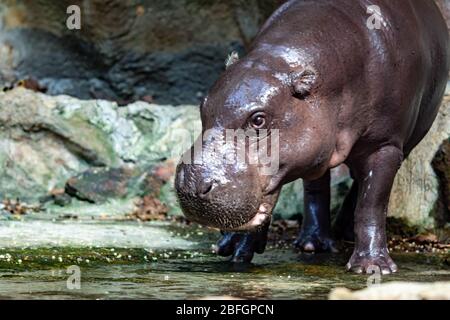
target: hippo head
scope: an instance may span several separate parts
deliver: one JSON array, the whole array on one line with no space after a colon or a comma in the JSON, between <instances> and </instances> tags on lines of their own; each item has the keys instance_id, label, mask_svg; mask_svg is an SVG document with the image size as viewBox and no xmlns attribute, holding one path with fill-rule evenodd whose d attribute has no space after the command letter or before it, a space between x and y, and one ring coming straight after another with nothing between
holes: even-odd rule
<instances>
[{"instance_id":1,"label":"hippo head","mask_svg":"<svg viewBox=\"0 0 450 320\"><path fill-rule=\"evenodd\" d=\"M321 115L322 111L314 96L313 90L318 76L313 69L301 67L280 72L281 66L275 71L266 63L247 58L238 61L229 67L212 88L201 105L202 134L192 147L183 157L183 161L177 167L175 184L179 201L184 213L189 220L226 231L249 231L263 226L270 222L271 214L277 200L282 185L298 178L313 178L321 176L327 169L330 156L328 141L332 131L325 129L328 115Z\"/></svg>"}]
</instances>

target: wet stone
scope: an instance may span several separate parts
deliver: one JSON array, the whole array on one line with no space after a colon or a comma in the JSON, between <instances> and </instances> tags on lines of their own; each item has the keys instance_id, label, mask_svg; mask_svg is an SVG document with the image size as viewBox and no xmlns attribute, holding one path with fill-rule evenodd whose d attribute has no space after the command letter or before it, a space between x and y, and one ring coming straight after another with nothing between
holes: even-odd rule
<instances>
[{"instance_id":1,"label":"wet stone","mask_svg":"<svg viewBox=\"0 0 450 320\"><path fill-rule=\"evenodd\" d=\"M118 168L93 168L89 169L77 176L70 178L66 183L65 190L66 194L84 201L95 203L103 203L112 198L125 198L131 195L148 194L157 195L162 185L163 181L159 181L151 175L151 168L146 170L142 170L136 167L122 167Z\"/></svg>"}]
</instances>

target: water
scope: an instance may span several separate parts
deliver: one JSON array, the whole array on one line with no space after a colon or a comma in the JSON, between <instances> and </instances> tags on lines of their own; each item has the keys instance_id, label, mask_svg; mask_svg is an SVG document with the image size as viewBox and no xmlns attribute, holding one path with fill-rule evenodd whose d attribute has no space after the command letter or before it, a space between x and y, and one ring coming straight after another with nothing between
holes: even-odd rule
<instances>
[{"instance_id":1,"label":"water","mask_svg":"<svg viewBox=\"0 0 450 320\"><path fill-rule=\"evenodd\" d=\"M338 287L360 289L367 286L368 276L354 275L343 270L349 254L334 254L300 255L289 248L280 249L271 248L262 255L257 255L252 265L236 266L212 253L211 246L217 239L217 233L196 227L189 227L163 223L152 223L138 224L134 222L83 222L47 225L48 232L39 228L41 234L35 238L27 236L26 226L36 227L36 221L32 219L10 224L2 220L0 227L0 236L7 227L23 230L22 245L20 234L14 237L14 245L10 244L4 236L0 237L0 299L192 299L216 296L227 296L256 299L326 299L331 289ZM401 269L398 274L383 277L381 282L394 281L450 281L450 268L447 255L437 255L396 253L392 255ZM80 289L68 290L67 281L70 275L66 271L71 264L80 267ZM61 237L61 229L68 233L71 224L79 234ZM82 231L83 223L88 223L91 229ZM111 239L111 234L120 237L115 243ZM119 236L118 230L123 230L123 237ZM129 236L130 241L125 241L125 236Z\"/></svg>"}]
</instances>

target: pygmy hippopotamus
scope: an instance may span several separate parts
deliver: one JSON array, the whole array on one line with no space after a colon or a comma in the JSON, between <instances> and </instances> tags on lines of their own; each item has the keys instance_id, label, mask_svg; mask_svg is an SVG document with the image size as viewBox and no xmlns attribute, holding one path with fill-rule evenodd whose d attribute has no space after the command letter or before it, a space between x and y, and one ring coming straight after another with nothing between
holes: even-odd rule
<instances>
[{"instance_id":1,"label":"pygmy hippopotamus","mask_svg":"<svg viewBox=\"0 0 450 320\"><path fill-rule=\"evenodd\" d=\"M350 170L353 183L333 227L339 237L354 238L355 248L346 268L357 273L367 273L375 266L385 274L397 271L397 266L389 256L386 237L386 217L390 193L396 173L404 160L427 133L436 117L446 86L449 67L449 37L446 24L436 4L429 0L293 0L285 3L272 15L259 32L245 57L233 61L211 89L201 105L202 135L182 159L193 158L192 162L183 161L178 164L175 183L180 205L188 219L221 230L224 237L218 242L218 253L236 262L251 261L253 254L264 252L272 211L281 188L286 183L302 178L304 183L304 217L296 246L305 251L334 251L330 218L330 170L344 163ZM218 138L231 130L257 133L244 135L244 155L239 162L226 159L234 149L242 150L234 138L227 143L217 144ZM277 170L262 173L271 163L251 162L265 153L277 164ZM267 145L250 155L250 149L264 140ZM275 132L279 140L272 139Z\"/></svg>"}]
</instances>

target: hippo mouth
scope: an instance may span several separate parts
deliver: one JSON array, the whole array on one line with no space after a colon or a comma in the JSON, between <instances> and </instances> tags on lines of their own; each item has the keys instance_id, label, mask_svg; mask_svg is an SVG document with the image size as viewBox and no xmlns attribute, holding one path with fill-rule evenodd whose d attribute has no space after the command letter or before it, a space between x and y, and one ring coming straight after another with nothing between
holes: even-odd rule
<instances>
[{"instance_id":1,"label":"hippo mouth","mask_svg":"<svg viewBox=\"0 0 450 320\"><path fill-rule=\"evenodd\" d=\"M222 217L219 223L218 219L214 219L209 215L205 216L201 216L196 212L192 212L186 207L185 214L190 221L198 223L211 228L227 232L255 232L271 223L273 209L277 201L279 191L274 194L262 197L259 201L260 205L252 208L254 209L247 208L248 212L247 219L236 219L237 216L243 217L243 214L230 215L225 213L220 213L217 215ZM223 219L224 215L229 217L227 219ZM249 213L251 212L256 212L253 214Z\"/></svg>"},{"instance_id":2,"label":"hippo mouth","mask_svg":"<svg viewBox=\"0 0 450 320\"><path fill-rule=\"evenodd\" d=\"M277 201L278 195L279 195L279 191L274 194L266 196L262 199L261 203L259 206L257 211L249 221L237 227L221 228L222 231L233 232L254 232L262 228L271 222L272 214L273 209Z\"/></svg>"},{"instance_id":3,"label":"hippo mouth","mask_svg":"<svg viewBox=\"0 0 450 320\"><path fill-rule=\"evenodd\" d=\"M258 211L250 221L239 227L229 230L223 230L226 231L232 231L236 232L241 231L251 231L256 230L270 222L271 218L271 213L268 213L266 207L267 209L268 204L263 203L265 204L261 204Z\"/></svg>"}]
</instances>

